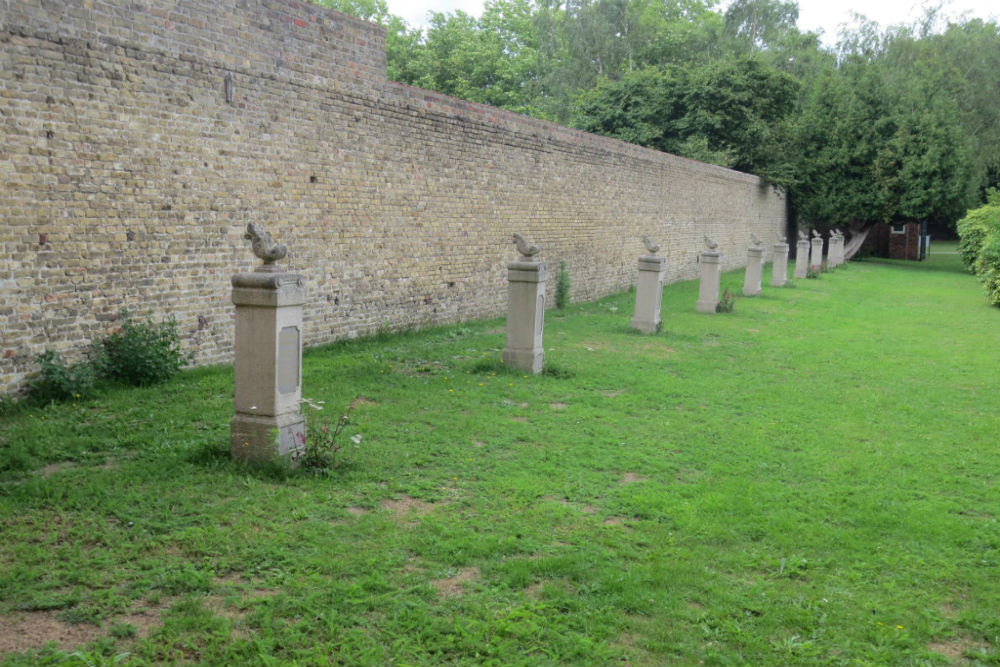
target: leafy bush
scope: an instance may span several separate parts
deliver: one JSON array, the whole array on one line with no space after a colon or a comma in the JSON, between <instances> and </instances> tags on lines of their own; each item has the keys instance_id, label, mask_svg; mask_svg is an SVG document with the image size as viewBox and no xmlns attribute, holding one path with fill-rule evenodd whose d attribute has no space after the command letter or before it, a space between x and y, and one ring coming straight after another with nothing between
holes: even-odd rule
<instances>
[{"instance_id":1,"label":"leafy bush","mask_svg":"<svg viewBox=\"0 0 1000 667\"><path fill-rule=\"evenodd\" d=\"M984 284L991 304L1000 306L1000 190L994 189L989 192L988 204L967 212L966 217L958 221L957 228L960 238L959 251L966 266L979 277Z\"/></svg>"},{"instance_id":2,"label":"leafy bush","mask_svg":"<svg viewBox=\"0 0 1000 667\"><path fill-rule=\"evenodd\" d=\"M555 296L556 306L559 310L565 308L570 302L570 278L565 261L562 261L557 275Z\"/></svg>"},{"instance_id":3,"label":"leafy bush","mask_svg":"<svg viewBox=\"0 0 1000 667\"><path fill-rule=\"evenodd\" d=\"M293 453L292 461L308 468L327 469L350 464L341 453L345 445L339 440L344 429L350 422L350 407L346 412L340 416L335 425L331 426L325 421L309 429L302 448ZM353 435L350 439L357 447L362 439L361 433Z\"/></svg>"},{"instance_id":4,"label":"leafy bush","mask_svg":"<svg viewBox=\"0 0 1000 667\"><path fill-rule=\"evenodd\" d=\"M186 358L181 350L180 339L176 322L172 316L166 322L154 323L148 315L144 321L133 320L127 310L122 310L122 330L108 336L96 346L97 367L102 376L132 385L141 386L158 383L170 378L184 365Z\"/></svg>"},{"instance_id":5,"label":"leafy bush","mask_svg":"<svg viewBox=\"0 0 1000 667\"><path fill-rule=\"evenodd\" d=\"M733 312L735 303L735 295L727 288L726 288L716 306L716 313L729 313Z\"/></svg>"},{"instance_id":6,"label":"leafy bush","mask_svg":"<svg viewBox=\"0 0 1000 667\"><path fill-rule=\"evenodd\" d=\"M51 350L47 350L38 357L41 365L41 375L31 383L30 390L32 399L41 403L85 397L93 390L95 379L95 370L89 362L80 362L75 364L67 365L57 352Z\"/></svg>"}]
</instances>

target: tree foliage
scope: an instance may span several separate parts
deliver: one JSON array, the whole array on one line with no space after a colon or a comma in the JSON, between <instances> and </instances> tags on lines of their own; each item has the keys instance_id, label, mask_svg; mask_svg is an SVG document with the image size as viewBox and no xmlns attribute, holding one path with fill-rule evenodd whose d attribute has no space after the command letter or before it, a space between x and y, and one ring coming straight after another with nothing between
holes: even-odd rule
<instances>
[{"instance_id":1,"label":"tree foliage","mask_svg":"<svg viewBox=\"0 0 1000 667\"><path fill-rule=\"evenodd\" d=\"M989 302L993 305L1000 306L1000 190L993 189L988 192L988 200L985 205L970 211L965 217L958 221L957 228L960 238L959 250L967 267L980 278L986 289Z\"/></svg>"},{"instance_id":2,"label":"tree foliage","mask_svg":"<svg viewBox=\"0 0 1000 667\"><path fill-rule=\"evenodd\" d=\"M995 84L1000 65L1000 29L996 22L970 18L948 23L933 9L913 25L884 28L861 17L842 33L837 49L823 48L818 35L798 30L798 4L793 0L733 0L723 12L716 0L489 0L480 18L459 11L433 14L427 29L413 29L388 12L385 0L321 0L321 4L382 24L387 30L388 75L394 80L607 135L638 144L758 174L789 189L801 220L847 226L859 233L879 221L924 220L952 224L1000 181L1000 88Z\"/></svg>"}]
</instances>

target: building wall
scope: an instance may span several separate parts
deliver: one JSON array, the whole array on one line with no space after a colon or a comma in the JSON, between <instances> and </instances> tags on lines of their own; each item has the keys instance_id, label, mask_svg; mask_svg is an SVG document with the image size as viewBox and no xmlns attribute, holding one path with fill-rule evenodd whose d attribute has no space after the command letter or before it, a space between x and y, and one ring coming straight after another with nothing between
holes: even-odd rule
<instances>
[{"instance_id":1,"label":"building wall","mask_svg":"<svg viewBox=\"0 0 1000 667\"><path fill-rule=\"evenodd\" d=\"M299 0L215 0L208 2L73 0L0 0L0 179L0 394L17 391L46 347L78 359L92 342L113 330L121 308L177 318L187 348L198 364L231 361L234 332L229 277L256 264L242 233L252 219L289 247L288 270L304 273L310 297L305 309L307 345L392 329L500 315L506 306L505 264L518 256L509 237L516 230L540 245L553 274L563 260L571 273L574 301L598 298L634 284L642 233L663 243L669 282L693 278L704 233L719 241L727 269L743 266L751 230L766 241L785 232L785 198L758 178L386 81L383 29Z\"/></svg>"}]
</instances>

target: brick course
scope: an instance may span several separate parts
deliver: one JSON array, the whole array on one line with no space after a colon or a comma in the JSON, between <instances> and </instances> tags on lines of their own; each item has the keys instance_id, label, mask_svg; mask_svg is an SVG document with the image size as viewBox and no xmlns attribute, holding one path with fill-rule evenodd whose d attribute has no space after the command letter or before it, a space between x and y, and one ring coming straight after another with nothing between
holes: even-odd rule
<instances>
[{"instance_id":1,"label":"brick course","mask_svg":"<svg viewBox=\"0 0 1000 667\"><path fill-rule=\"evenodd\" d=\"M643 233L664 244L668 282L693 278L703 233L718 239L728 269L744 265L750 231L766 240L785 232L785 198L757 178L385 80L384 30L377 26L297 0L214 0L210 2L67 0L0 0L0 221L0 394L18 391L47 347L79 359L90 343L112 330L120 308L174 317L197 364L230 361L234 342L229 276L253 268L254 259L242 235L248 221L257 220L289 248L288 269L304 273L310 298L304 309L307 345L388 330L503 314L506 302L505 264L518 256L509 237L515 230L541 245L551 268L565 260L572 276L574 301L598 298L635 283ZM226 102L226 76L232 80L232 102Z\"/></svg>"}]
</instances>

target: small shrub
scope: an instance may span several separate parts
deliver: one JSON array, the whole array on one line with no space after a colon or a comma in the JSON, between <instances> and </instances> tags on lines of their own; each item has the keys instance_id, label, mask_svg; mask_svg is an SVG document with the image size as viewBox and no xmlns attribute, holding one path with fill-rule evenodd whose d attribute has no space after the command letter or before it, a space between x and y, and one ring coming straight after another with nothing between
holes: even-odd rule
<instances>
[{"instance_id":1,"label":"small shrub","mask_svg":"<svg viewBox=\"0 0 1000 667\"><path fill-rule=\"evenodd\" d=\"M186 358L181 350L179 335L176 322L172 316L166 321L156 324L148 316L142 321L133 320L127 310L122 310L122 329L104 339L96 346L97 367L102 376L136 386L155 384L169 379L185 364Z\"/></svg>"},{"instance_id":2,"label":"small shrub","mask_svg":"<svg viewBox=\"0 0 1000 667\"><path fill-rule=\"evenodd\" d=\"M87 362L80 362L75 364L67 365L57 352L48 349L38 357L42 368L40 375L30 386L31 399L43 403L86 397L92 392L96 378L93 366Z\"/></svg>"},{"instance_id":3,"label":"small shrub","mask_svg":"<svg viewBox=\"0 0 1000 667\"><path fill-rule=\"evenodd\" d=\"M565 261L562 261L557 275L555 297L557 309L562 309L569 305L570 301L570 290L571 286L569 273L567 269Z\"/></svg>"},{"instance_id":4,"label":"small shrub","mask_svg":"<svg viewBox=\"0 0 1000 667\"><path fill-rule=\"evenodd\" d=\"M967 215L957 223L957 230L960 236L959 251L965 264L983 282L987 292L989 302L994 305L1000 305L1000 190L993 189L989 193L988 203L976 209L968 211Z\"/></svg>"},{"instance_id":5,"label":"small shrub","mask_svg":"<svg viewBox=\"0 0 1000 667\"><path fill-rule=\"evenodd\" d=\"M313 469L328 469L346 465L350 462L342 454L344 447L341 436L345 427L350 423L350 408L331 426L325 419L318 425L311 426L308 430L303 447L292 454L292 462ZM349 440L357 446L361 444L361 433L353 435Z\"/></svg>"},{"instance_id":6,"label":"small shrub","mask_svg":"<svg viewBox=\"0 0 1000 667\"><path fill-rule=\"evenodd\" d=\"M733 312L735 303L735 295L726 287L716 307L716 313L729 313Z\"/></svg>"},{"instance_id":7,"label":"small shrub","mask_svg":"<svg viewBox=\"0 0 1000 667\"><path fill-rule=\"evenodd\" d=\"M807 279L817 279L820 277L821 271L810 267L807 271L806 276Z\"/></svg>"}]
</instances>

